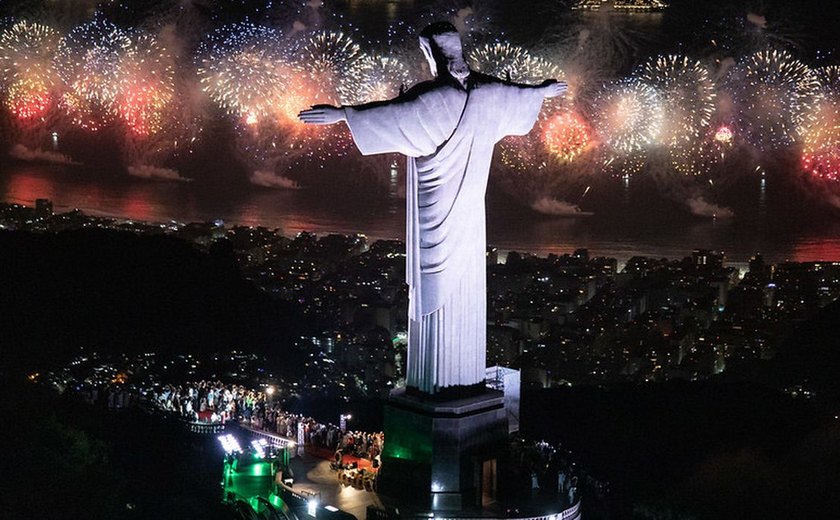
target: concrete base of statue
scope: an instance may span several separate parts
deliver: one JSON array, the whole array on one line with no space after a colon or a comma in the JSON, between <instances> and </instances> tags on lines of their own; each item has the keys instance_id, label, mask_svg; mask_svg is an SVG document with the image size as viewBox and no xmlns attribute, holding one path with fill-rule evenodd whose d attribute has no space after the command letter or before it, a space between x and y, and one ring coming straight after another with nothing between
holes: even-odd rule
<instances>
[{"instance_id":1,"label":"concrete base of statue","mask_svg":"<svg viewBox=\"0 0 840 520\"><path fill-rule=\"evenodd\" d=\"M508 428L503 392L483 388L483 383L479 389L472 389L467 396L455 396L443 401L438 396L414 395L402 388L393 391L385 410L385 446L378 484L379 492L387 496L411 501L418 507L435 511L457 511L478 508L496 499L496 458L507 448Z\"/></svg>"}]
</instances>

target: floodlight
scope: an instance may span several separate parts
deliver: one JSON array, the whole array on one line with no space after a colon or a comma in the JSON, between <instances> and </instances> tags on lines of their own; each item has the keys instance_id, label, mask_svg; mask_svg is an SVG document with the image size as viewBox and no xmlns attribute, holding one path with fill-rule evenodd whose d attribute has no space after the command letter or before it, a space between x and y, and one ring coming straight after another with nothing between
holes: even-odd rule
<instances>
[{"instance_id":1,"label":"floodlight","mask_svg":"<svg viewBox=\"0 0 840 520\"><path fill-rule=\"evenodd\" d=\"M241 446L235 438L231 434L219 435L218 439L227 455L235 452L242 452Z\"/></svg>"},{"instance_id":2,"label":"floodlight","mask_svg":"<svg viewBox=\"0 0 840 520\"><path fill-rule=\"evenodd\" d=\"M259 442L261 441L256 439L251 441L251 445L254 450L255 454L258 458L265 458L266 453L263 448L263 444Z\"/></svg>"}]
</instances>

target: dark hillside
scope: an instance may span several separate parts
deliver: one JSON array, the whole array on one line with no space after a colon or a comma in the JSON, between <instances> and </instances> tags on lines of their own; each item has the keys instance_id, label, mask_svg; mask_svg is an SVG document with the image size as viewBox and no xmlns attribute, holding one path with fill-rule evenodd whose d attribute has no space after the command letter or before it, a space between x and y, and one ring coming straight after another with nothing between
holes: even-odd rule
<instances>
[{"instance_id":1,"label":"dark hillside","mask_svg":"<svg viewBox=\"0 0 840 520\"><path fill-rule=\"evenodd\" d=\"M162 353L201 352L222 352L237 349L282 355L291 348L291 323L300 323L293 308L273 300L241 276L225 247L214 247L210 254L203 253L182 240L164 236L139 236L132 233L90 229L50 234L0 232L0 333L3 363L25 367L32 363L42 364L54 357L74 352L81 347L117 353L156 351Z\"/></svg>"}]
</instances>

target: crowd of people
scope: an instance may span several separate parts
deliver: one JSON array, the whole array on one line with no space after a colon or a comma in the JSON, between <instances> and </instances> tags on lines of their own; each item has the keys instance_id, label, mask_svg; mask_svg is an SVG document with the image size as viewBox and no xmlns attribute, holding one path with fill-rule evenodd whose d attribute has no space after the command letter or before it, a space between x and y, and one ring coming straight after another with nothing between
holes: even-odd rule
<instances>
[{"instance_id":1,"label":"crowd of people","mask_svg":"<svg viewBox=\"0 0 840 520\"><path fill-rule=\"evenodd\" d=\"M250 427L270 432L313 447L377 462L383 447L384 435L380 432L375 433L343 430L334 424L319 423L315 419L283 410L278 402L271 400L267 393L248 389L241 385L225 385L220 382L202 381L185 385L168 385L151 394L152 402L163 411L178 413L182 418L192 422L223 423L230 420L236 420Z\"/></svg>"},{"instance_id":2,"label":"crowd of people","mask_svg":"<svg viewBox=\"0 0 840 520\"><path fill-rule=\"evenodd\" d=\"M189 421L198 422L223 423L252 408L259 397L257 393L238 385L227 386L219 382L201 381L197 383L184 385L168 385L156 391L152 391L150 396L154 404L164 411L177 413L183 418Z\"/></svg>"},{"instance_id":3,"label":"crowd of people","mask_svg":"<svg viewBox=\"0 0 840 520\"><path fill-rule=\"evenodd\" d=\"M561 447L550 444L544 441L524 444L514 451L518 453L520 467L530 473L532 493L541 494L547 493L564 499L569 506L577 501L579 494L579 478L575 465L571 460L571 454Z\"/></svg>"},{"instance_id":4,"label":"crowd of people","mask_svg":"<svg viewBox=\"0 0 840 520\"><path fill-rule=\"evenodd\" d=\"M279 402L265 392L254 390L241 385L207 381L167 386L143 392L134 391L122 385L112 385L101 389L94 387L77 390L87 402L106 404L111 409L120 409L144 402L193 423L218 424L233 420L245 426L282 436L323 457L333 458L333 468L339 472L339 479L342 483L366 489L373 489L376 469L379 465L384 442L384 434L348 430L334 424L317 422L314 418L284 410ZM520 440L513 445L514 462L511 475L522 493L529 488L533 495L550 495L571 505L577 502L582 487L599 489L600 484L596 481L580 480L570 453L561 447L544 442L525 442ZM346 456L369 460L361 467L353 462L346 464ZM146 399L140 399L141 392Z\"/></svg>"},{"instance_id":5,"label":"crowd of people","mask_svg":"<svg viewBox=\"0 0 840 520\"><path fill-rule=\"evenodd\" d=\"M118 410L131 407L137 404L139 400L139 394L123 386L112 385L101 389L97 386L89 385L81 386L81 384L76 391L79 396L87 403L91 405L96 405L100 404L106 406L110 410Z\"/></svg>"},{"instance_id":6,"label":"crowd of people","mask_svg":"<svg viewBox=\"0 0 840 520\"><path fill-rule=\"evenodd\" d=\"M219 382L201 381L194 383L164 386L150 391L127 385L110 385L103 387L80 385L74 390L87 402L117 410L137 405L148 405L192 423L222 424L228 421L235 421L245 426L282 436L323 457L334 458L332 466L339 474L339 481L346 485L375 491L375 478L384 444L384 434L345 430L334 424L320 423L313 418L283 410L281 404L266 393L235 384L230 385ZM561 447L544 442L527 442L521 440L512 442L514 461L510 475L520 492L527 492L529 487L532 496L547 495L571 505L578 501L581 487L585 487L589 493L604 495L608 492L603 484L585 475L579 476L570 452ZM356 461L346 464L348 456L367 460L362 468Z\"/></svg>"}]
</instances>

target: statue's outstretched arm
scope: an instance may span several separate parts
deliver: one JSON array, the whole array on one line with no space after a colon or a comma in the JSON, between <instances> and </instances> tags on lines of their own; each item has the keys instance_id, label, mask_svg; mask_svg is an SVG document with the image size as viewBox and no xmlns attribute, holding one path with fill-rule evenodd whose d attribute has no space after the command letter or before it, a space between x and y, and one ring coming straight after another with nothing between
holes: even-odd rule
<instances>
[{"instance_id":1,"label":"statue's outstretched arm","mask_svg":"<svg viewBox=\"0 0 840 520\"><path fill-rule=\"evenodd\" d=\"M503 82L506 85L528 90L539 90L543 92L543 98L551 98L560 96L567 92L568 88L568 84L564 81L553 79L547 79L537 85L512 82Z\"/></svg>"},{"instance_id":2,"label":"statue's outstretched arm","mask_svg":"<svg viewBox=\"0 0 840 520\"><path fill-rule=\"evenodd\" d=\"M496 134L497 140L510 135L525 135L532 129L539 115L544 99L557 97L564 94L568 88L566 82L549 79L538 85L529 85L506 82L499 83L494 104L499 107L498 113L494 120L498 126Z\"/></svg>"},{"instance_id":3,"label":"statue's outstretched arm","mask_svg":"<svg viewBox=\"0 0 840 520\"><path fill-rule=\"evenodd\" d=\"M299 120L307 124L324 125L331 125L342 121L346 121L346 115L343 108L330 105L313 105L310 109L301 111L298 116Z\"/></svg>"},{"instance_id":4,"label":"statue's outstretched arm","mask_svg":"<svg viewBox=\"0 0 840 520\"><path fill-rule=\"evenodd\" d=\"M568 84L564 81L560 81L552 79L547 79L538 87L544 89L544 98L552 98L557 97L566 93L568 89Z\"/></svg>"},{"instance_id":5,"label":"statue's outstretched arm","mask_svg":"<svg viewBox=\"0 0 840 520\"><path fill-rule=\"evenodd\" d=\"M343 107L338 107L327 104L314 105L310 109L301 111L298 116L301 121L307 124L328 125L343 121L347 121L347 113L345 108L358 112L371 110L383 107L393 107L397 105L410 105L417 101L420 96L429 91L434 89L439 84L432 82L424 82L412 87L408 92L402 93L398 96L389 100L374 101L358 105Z\"/></svg>"}]
</instances>

